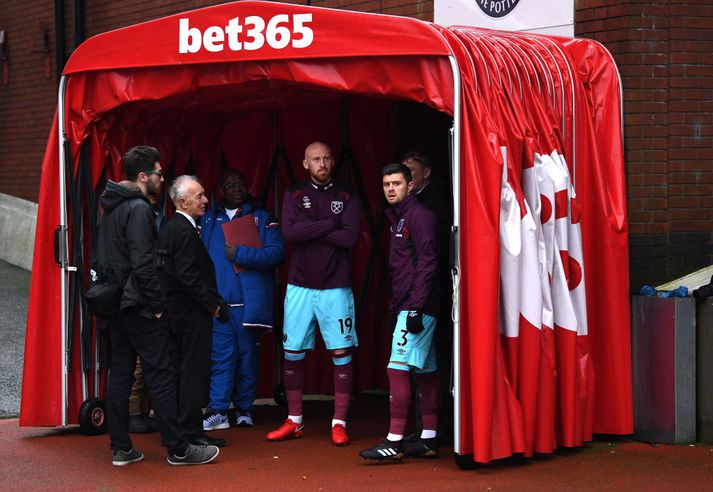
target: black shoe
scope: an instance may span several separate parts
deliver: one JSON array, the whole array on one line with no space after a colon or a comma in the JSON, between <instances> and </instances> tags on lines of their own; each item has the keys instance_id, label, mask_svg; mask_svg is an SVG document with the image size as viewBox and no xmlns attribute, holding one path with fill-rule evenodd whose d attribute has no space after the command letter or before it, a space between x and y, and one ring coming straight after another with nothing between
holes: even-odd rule
<instances>
[{"instance_id":1,"label":"black shoe","mask_svg":"<svg viewBox=\"0 0 713 492\"><path fill-rule=\"evenodd\" d=\"M188 447L182 456L175 454L169 454L167 460L169 464L178 466L183 465L197 465L209 463L217 457L219 453L219 449L215 446L200 446L189 444Z\"/></svg>"},{"instance_id":2,"label":"black shoe","mask_svg":"<svg viewBox=\"0 0 713 492\"><path fill-rule=\"evenodd\" d=\"M404 452L405 456L409 457L432 458L436 458L438 454L437 447L437 440L435 437L427 439L421 438L407 444L404 448Z\"/></svg>"},{"instance_id":3,"label":"black shoe","mask_svg":"<svg viewBox=\"0 0 713 492\"><path fill-rule=\"evenodd\" d=\"M403 439L404 446L405 445L414 442L420 439L421 434L421 430L418 430L418 429L411 433L406 435Z\"/></svg>"},{"instance_id":4,"label":"black shoe","mask_svg":"<svg viewBox=\"0 0 713 492\"><path fill-rule=\"evenodd\" d=\"M113 457L112 466L124 466L141 461L145 457L142 453L137 450L132 448L128 451L117 450L113 452Z\"/></svg>"},{"instance_id":5,"label":"black shoe","mask_svg":"<svg viewBox=\"0 0 713 492\"><path fill-rule=\"evenodd\" d=\"M151 429L148 424L144 419L142 414L138 414L134 415L129 415L129 433L141 434L150 433Z\"/></svg>"},{"instance_id":6,"label":"black shoe","mask_svg":"<svg viewBox=\"0 0 713 492\"><path fill-rule=\"evenodd\" d=\"M226 443L225 439L217 438L212 438L208 436L204 435L200 435L189 440L191 444L199 446L210 446L223 447Z\"/></svg>"},{"instance_id":7,"label":"black shoe","mask_svg":"<svg viewBox=\"0 0 713 492\"><path fill-rule=\"evenodd\" d=\"M390 441L385 439L374 447L363 450L359 453L362 458L371 460L382 461L400 461L404 456L402 441Z\"/></svg>"}]
</instances>

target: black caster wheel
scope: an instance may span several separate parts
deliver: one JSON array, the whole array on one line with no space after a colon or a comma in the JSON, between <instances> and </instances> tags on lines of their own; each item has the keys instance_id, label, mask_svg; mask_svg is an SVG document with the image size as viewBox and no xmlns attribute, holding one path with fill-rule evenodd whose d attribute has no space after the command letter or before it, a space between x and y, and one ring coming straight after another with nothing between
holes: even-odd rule
<instances>
[{"instance_id":1,"label":"black caster wheel","mask_svg":"<svg viewBox=\"0 0 713 492\"><path fill-rule=\"evenodd\" d=\"M285 388L284 384L280 383L275 386L274 393L274 400L278 406L283 407L287 406L287 400L286 395Z\"/></svg>"},{"instance_id":2,"label":"black caster wheel","mask_svg":"<svg viewBox=\"0 0 713 492\"><path fill-rule=\"evenodd\" d=\"M98 398L92 398L83 402L79 411L79 420L80 428L85 435L100 435L107 431L107 418L106 409L104 401Z\"/></svg>"}]
</instances>

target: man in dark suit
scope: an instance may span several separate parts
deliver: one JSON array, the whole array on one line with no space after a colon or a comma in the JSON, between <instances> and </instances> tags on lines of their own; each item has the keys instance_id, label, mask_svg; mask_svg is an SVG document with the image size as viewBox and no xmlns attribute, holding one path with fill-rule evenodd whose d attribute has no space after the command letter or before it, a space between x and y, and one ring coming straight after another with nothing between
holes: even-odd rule
<instances>
[{"instance_id":1,"label":"man in dark suit","mask_svg":"<svg viewBox=\"0 0 713 492\"><path fill-rule=\"evenodd\" d=\"M196 221L205 213L208 200L201 185L195 177L183 175L176 178L168 192L176 208L176 213L161 229L159 236L159 252L164 264L162 283L167 295L167 312L171 331L174 372L177 380L178 404L178 418L186 439L193 444L222 446L226 443L223 439L210 438L203 433L202 407L207 398L210 376L211 359L212 317L223 320L229 316L228 307L217 291L214 265L203 245L196 229Z\"/></svg>"},{"instance_id":2,"label":"man in dark suit","mask_svg":"<svg viewBox=\"0 0 713 492\"><path fill-rule=\"evenodd\" d=\"M451 317L452 301L452 286L450 268L450 230L453 218L452 207L452 192L447 179L433 179L431 163L425 155L417 151L411 151L402 157L401 162L409 168L413 176L411 194L435 215L437 220L438 264L436 275L441 294L435 338L440 396L440 409L438 418L439 428L439 442L451 445L453 433L453 397L451 391L451 373L453 349L453 325ZM414 419L417 430L409 438L417 437L422 429L419 405L414 405ZM418 395L417 389L414 394Z\"/></svg>"}]
</instances>

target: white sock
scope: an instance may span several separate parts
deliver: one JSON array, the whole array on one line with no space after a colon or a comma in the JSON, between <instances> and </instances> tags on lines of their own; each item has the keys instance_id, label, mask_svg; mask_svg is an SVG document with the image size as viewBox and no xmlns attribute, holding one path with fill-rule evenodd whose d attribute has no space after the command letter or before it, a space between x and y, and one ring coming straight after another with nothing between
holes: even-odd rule
<instances>
[{"instance_id":1,"label":"white sock","mask_svg":"<svg viewBox=\"0 0 713 492\"><path fill-rule=\"evenodd\" d=\"M301 415L298 416L288 415L288 419L292 421L294 423L300 425L302 424L303 416Z\"/></svg>"},{"instance_id":2,"label":"white sock","mask_svg":"<svg viewBox=\"0 0 713 492\"><path fill-rule=\"evenodd\" d=\"M426 439L428 439L435 438L437 434L436 430L427 430L423 429L421 433L421 438Z\"/></svg>"},{"instance_id":3,"label":"white sock","mask_svg":"<svg viewBox=\"0 0 713 492\"><path fill-rule=\"evenodd\" d=\"M393 442L400 441L403 439L403 435L401 435L389 433L387 436L387 440Z\"/></svg>"},{"instance_id":4,"label":"white sock","mask_svg":"<svg viewBox=\"0 0 713 492\"><path fill-rule=\"evenodd\" d=\"M338 424L342 425L345 429L346 427L346 421L335 419L333 419L331 424L332 426L333 427Z\"/></svg>"}]
</instances>

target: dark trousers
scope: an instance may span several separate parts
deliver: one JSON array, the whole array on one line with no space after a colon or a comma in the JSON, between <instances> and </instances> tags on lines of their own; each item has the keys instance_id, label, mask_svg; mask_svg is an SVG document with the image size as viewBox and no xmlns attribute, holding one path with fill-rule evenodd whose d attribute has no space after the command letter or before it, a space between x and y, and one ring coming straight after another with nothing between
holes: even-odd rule
<instances>
[{"instance_id":1,"label":"dark trousers","mask_svg":"<svg viewBox=\"0 0 713 492\"><path fill-rule=\"evenodd\" d=\"M189 441L203 434L203 421L202 408L207 403L210 380L212 337L212 321L210 315L206 312L200 311L190 316L176 316L182 309L172 309L170 303L168 307L171 336L171 355L178 399L178 421L183 431L183 436Z\"/></svg>"},{"instance_id":2,"label":"dark trousers","mask_svg":"<svg viewBox=\"0 0 713 492\"><path fill-rule=\"evenodd\" d=\"M132 387L129 399L129 414L132 416L137 415L148 414L150 410L150 399L144 383L143 372L141 366L140 358L137 358L136 367L134 374L135 381Z\"/></svg>"},{"instance_id":3,"label":"dark trousers","mask_svg":"<svg viewBox=\"0 0 713 492\"><path fill-rule=\"evenodd\" d=\"M111 446L112 450L129 450L133 446L128 431L129 409L129 397L134 380L137 353L141 360L145 384L151 396L163 445L168 448L169 453L183 454L187 446L178 423L177 412L176 394L170 367L169 344L169 329L165 317L160 320L146 318L134 313L121 316L110 323L110 346L112 363L108 378L107 399L107 415Z\"/></svg>"}]
</instances>

